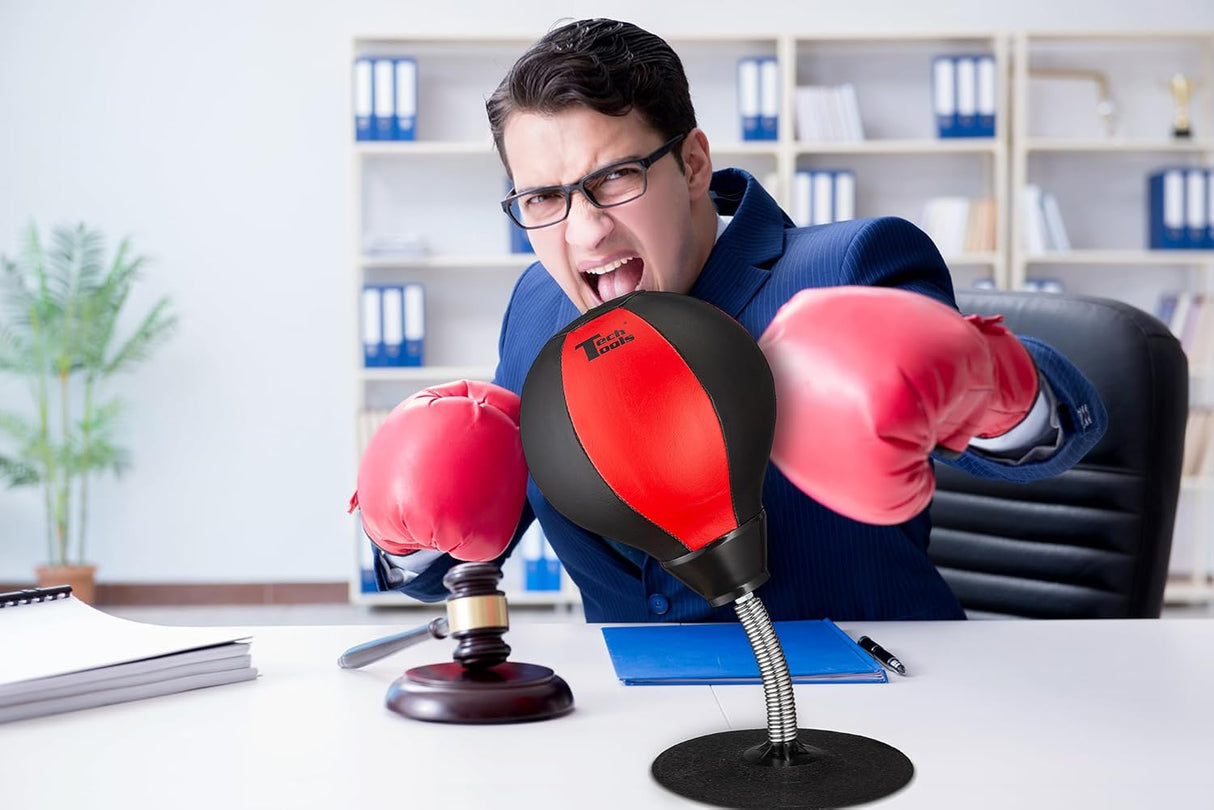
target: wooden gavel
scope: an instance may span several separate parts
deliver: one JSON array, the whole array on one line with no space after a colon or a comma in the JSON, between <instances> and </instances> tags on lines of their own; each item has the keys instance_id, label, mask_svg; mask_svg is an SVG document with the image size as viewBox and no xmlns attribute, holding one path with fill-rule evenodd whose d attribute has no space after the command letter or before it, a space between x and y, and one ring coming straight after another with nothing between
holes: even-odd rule
<instances>
[{"instance_id":1,"label":"wooden gavel","mask_svg":"<svg viewBox=\"0 0 1214 810\"><path fill-rule=\"evenodd\" d=\"M491 562L467 562L452 567L442 579L449 592L447 614L419 627L355 646L339 657L339 667L357 669L427 639L451 636L459 641L451 662L410 668L390 686L385 700L388 708L405 716L426 721L458 723L503 723L548 719L568 713L573 707L573 697L567 684L548 667L507 661L511 649L501 637L509 628L507 602L497 585L502 576L499 568Z\"/></svg>"},{"instance_id":2,"label":"wooden gavel","mask_svg":"<svg viewBox=\"0 0 1214 810\"><path fill-rule=\"evenodd\" d=\"M509 628L507 603L504 594L495 587L501 578L500 568L490 562L470 562L453 566L444 577L443 582L450 592L446 605L446 616L436 618L421 626L355 646L344 652L337 662L342 668L357 669L428 639L456 638L460 643L453 655L456 661L469 668L486 668L505 662L511 649L501 638Z\"/></svg>"}]
</instances>

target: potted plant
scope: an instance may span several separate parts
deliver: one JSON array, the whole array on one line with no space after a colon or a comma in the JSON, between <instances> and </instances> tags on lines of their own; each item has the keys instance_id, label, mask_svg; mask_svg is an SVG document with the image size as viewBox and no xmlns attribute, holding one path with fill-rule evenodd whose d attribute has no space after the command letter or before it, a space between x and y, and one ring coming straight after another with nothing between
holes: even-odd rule
<instances>
[{"instance_id":1,"label":"potted plant","mask_svg":"<svg viewBox=\"0 0 1214 810\"><path fill-rule=\"evenodd\" d=\"M129 464L128 453L118 443L119 418L125 404L106 392L106 384L147 358L175 329L177 320L166 297L158 300L121 339L119 321L131 322L125 306L145 259L133 254L128 239L122 242L107 267L103 234L82 225L54 228L48 247L43 245L35 225L28 227L17 259L0 258L0 372L16 376L26 383L33 397L27 410L0 410L0 478L11 487L40 486L45 517L46 563L35 568L40 585L69 584L82 600L93 602L95 565L87 563L88 486L91 476L104 472L121 473Z\"/></svg>"}]
</instances>

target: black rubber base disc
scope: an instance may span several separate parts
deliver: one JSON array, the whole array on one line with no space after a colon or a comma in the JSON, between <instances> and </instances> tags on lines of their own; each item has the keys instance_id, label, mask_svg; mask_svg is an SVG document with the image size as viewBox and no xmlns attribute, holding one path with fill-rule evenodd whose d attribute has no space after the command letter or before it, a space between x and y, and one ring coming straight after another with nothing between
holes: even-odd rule
<instances>
[{"instance_id":1,"label":"black rubber base disc","mask_svg":"<svg viewBox=\"0 0 1214 810\"><path fill-rule=\"evenodd\" d=\"M550 719L568 713L573 707L573 698L567 683L547 667L510 661L485 669L468 669L454 662L416 667L408 670L390 686L386 696L386 707L407 717L423 721L470 724L507 723Z\"/></svg>"},{"instance_id":2,"label":"black rubber base disc","mask_svg":"<svg viewBox=\"0 0 1214 810\"><path fill-rule=\"evenodd\" d=\"M651 766L654 778L672 792L710 805L733 808L837 808L873 801L899 790L909 782L914 772L913 764L901 751L877 740L857 735L814 729L798 729L798 742L805 750L795 764L776 764L755 758L755 752L766 746L769 738L765 728L716 733L678 743L660 754Z\"/></svg>"}]
</instances>

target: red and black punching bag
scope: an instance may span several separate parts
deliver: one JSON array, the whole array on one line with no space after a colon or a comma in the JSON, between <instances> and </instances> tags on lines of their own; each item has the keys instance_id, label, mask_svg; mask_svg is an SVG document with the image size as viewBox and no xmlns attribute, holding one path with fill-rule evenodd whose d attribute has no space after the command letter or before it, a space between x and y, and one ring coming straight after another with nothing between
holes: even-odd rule
<instances>
[{"instance_id":1,"label":"red and black punching bag","mask_svg":"<svg viewBox=\"0 0 1214 810\"><path fill-rule=\"evenodd\" d=\"M522 391L520 424L523 449L531 475L545 496L558 511L587 530L643 550L660 561L667 570L716 606L730 602L766 582L766 520L761 501L761 490L774 435L775 399L773 378L764 356L749 333L725 313L701 300L679 294L641 291L605 303L580 317L546 343L530 369Z\"/></svg>"}]
</instances>

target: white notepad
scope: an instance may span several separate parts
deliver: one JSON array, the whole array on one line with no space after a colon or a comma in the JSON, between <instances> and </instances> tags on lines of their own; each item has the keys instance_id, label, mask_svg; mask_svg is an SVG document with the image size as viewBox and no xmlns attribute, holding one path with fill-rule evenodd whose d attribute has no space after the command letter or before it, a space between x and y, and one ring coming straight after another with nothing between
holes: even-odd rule
<instances>
[{"instance_id":1,"label":"white notepad","mask_svg":"<svg viewBox=\"0 0 1214 810\"><path fill-rule=\"evenodd\" d=\"M26 591L0 596L0 723L179 692L203 687L254 679L258 673L251 663L249 638L222 628L170 627L135 622L111 616L69 596L62 598L37 597L38 591Z\"/></svg>"}]
</instances>

